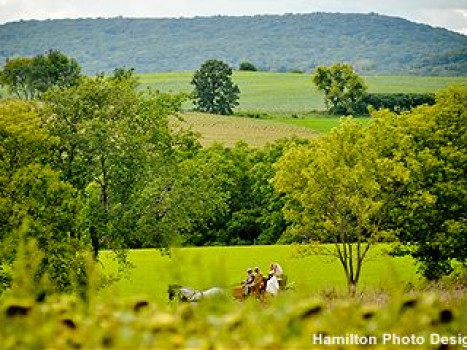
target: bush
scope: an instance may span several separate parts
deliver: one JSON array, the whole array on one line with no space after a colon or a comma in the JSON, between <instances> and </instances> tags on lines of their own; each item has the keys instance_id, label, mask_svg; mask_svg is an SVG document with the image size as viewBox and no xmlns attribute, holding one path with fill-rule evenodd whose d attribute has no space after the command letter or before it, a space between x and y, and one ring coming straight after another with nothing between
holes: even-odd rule
<instances>
[{"instance_id":1,"label":"bush","mask_svg":"<svg viewBox=\"0 0 467 350\"><path fill-rule=\"evenodd\" d=\"M388 109L394 112L398 113L410 110L417 106L425 104L430 105L435 104L435 95L430 93L373 93L365 95L364 101L367 111L369 106L371 106L377 110L382 109Z\"/></svg>"},{"instance_id":2,"label":"bush","mask_svg":"<svg viewBox=\"0 0 467 350\"><path fill-rule=\"evenodd\" d=\"M5 271L4 267L1 264L0 267L0 295L4 290L9 288L11 284L12 278L11 274L9 272Z\"/></svg>"},{"instance_id":3,"label":"bush","mask_svg":"<svg viewBox=\"0 0 467 350\"><path fill-rule=\"evenodd\" d=\"M240 71L256 71L258 70L256 66L249 62L248 62L245 61L240 63L239 68Z\"/></svg>"}]
</instances>

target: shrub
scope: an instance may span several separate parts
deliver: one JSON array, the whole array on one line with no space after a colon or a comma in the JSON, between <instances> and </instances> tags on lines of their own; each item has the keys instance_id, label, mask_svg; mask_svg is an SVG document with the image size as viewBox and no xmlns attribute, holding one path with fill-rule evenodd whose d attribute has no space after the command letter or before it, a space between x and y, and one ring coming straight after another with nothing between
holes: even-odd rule
<instances>
[{"instance_id":1,"label":"shrub","mask_svg":"<svg viewBox=\"0 0 467 350\"><path fill-rule=\"evenodd\" d=\"M256 71L258 70L256 66L249 62L245 61L240 63L239 68L240 71Z\"/></svg>"},{"instance_id":2,"label":"shrub","mask_svg":"<svg viewBox=\"0 0 467 350\"><path fill-rule=\"evenodd\" d=\"M435 98L434 94L428 93L371 93L365 95L364 102L368 111L369 105L378 110L381 109L388 109L394 112L398 113L410 110L417 106L425 104L430 105L435 104Z\"/></svg>"}]
</instances>

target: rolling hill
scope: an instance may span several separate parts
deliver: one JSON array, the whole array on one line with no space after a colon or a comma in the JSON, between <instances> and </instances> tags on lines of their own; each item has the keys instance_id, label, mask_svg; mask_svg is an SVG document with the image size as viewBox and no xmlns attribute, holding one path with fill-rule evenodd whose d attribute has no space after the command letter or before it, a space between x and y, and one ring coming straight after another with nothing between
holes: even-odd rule
<instances>
[{"instance_id":1,"label":"rolling hill","mask_svg":"<svg viewBox=\"0 0 467 350\"><path fill-rule=\"evenodd\" d=\"M87 73L108 72L119 66L133 67L139 72L161 72L191 70L198 68L203 61L210 58L220 58L235 66L245 60L250 61L262 70L283 72L293 70L311 71L316 66L339 61L351 62L360 74L371 75L393 74L404 75L467 75L467 36L422 24L417 24L401 18L370 14L313 13L309 14L270 15L233 17L223 16L168 19L137 19L125 18L71 19L39 21L35 20L14 22L0 25L0 65L9 57L37 55L51 49L58 49L77 59Z\"/></svg>"}]
</instances>

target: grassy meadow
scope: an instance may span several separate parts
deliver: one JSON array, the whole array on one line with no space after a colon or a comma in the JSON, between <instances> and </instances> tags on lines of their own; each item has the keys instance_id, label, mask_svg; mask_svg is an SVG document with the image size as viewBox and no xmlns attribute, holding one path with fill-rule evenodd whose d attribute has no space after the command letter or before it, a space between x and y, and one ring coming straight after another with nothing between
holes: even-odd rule
<instances>
[{"instance_id":1,"label":"grassy meadow","mask_svg":"<svg viewBox=\"0 0 467 350\"><path fill-rule=\"evenodd\" d=\"M258 72L248 72L234 71L233 80L239 86L241 93L237 111L257 111L269 113L303 113L315 110L325 110L323 96L312 83L310 74ZM451 84L467 84L467 77L429 77L407 76L370 76L363 77L369 88L369 92L391 93L401 92L412 93L435 92ZM193 72L175 72L171 73L162 73L140 74L138 76L143 87L148 87L154 90L180 92L189 92L193 89L190 83Z\"/></svg>"},{"instance_id":2,"label":"grassy meadow","mask_svg":"<svg viewBox=\"0 0 467 350\"><path fill-rule=\"evenodd\" d=\"M331 290L342 291L346 290L345 277L340 263L334 259L314 255L300 256L294 246L273 245L275 246L242 246L220 247L180 248L172 249L170 257L155 249L130 250L129 259L135 266L128 272L128 278L123 279L102 292L104 296L108 295L125 297L138 296L146 296L161 302L167 301L167 288L169 284L179 284L198 289L207 289L213 286L229 287L237 284L245 278L247 268L257 266L267 274L270 262L278 262L288 276L289 283L294 283L295 289L301 293L317 293L323 290ZM398 288L407 283L417 283L416 268L410 257L396 258L388 257L385 253L386 245L374 246L370 252L370 256L364 268L360 288L365 289L387 289ZM112 258L111 253L105 252L101 255L105 272L115 271L116 265Z\"/></svg>"}]
</instances>

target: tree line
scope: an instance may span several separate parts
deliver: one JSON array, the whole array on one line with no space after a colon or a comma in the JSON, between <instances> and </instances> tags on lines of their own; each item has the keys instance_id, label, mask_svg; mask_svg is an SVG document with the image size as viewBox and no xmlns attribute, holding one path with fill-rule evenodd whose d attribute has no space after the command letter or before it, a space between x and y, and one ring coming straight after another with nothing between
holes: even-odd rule
<instances>
[{"instance_id":1,"label":"tree line","mask_svg":"<svg viewBox=\"0 0 467 350\"><path fill-rule=\"evenodd\" d=\"M368 88L362 78L356 73L350 64L336 63L331 66L323 66L319 67L314 71L312 79L317 88L324 93L325 104L329 113L336 115L370 115L372 110L388 109L394 112L399 113L410 110L417 106L425 104L432 105L436 102L434 94L428 93L367 93Z\"/></svg>"},{"instance_id":2,"label":"tree line","mask_svg":"<svg viewBox=\"0 0 467 350\"><path fill-rule=\"evenodd\" d=\"M329 251L319 252L336 256L341 262L350 287L357 285L366 254L373 244L386 241L400 243L394 254L409 254L419 261L424 276L434 280L453 271L453 260L465 265L467 256L466 179L467 89L463 86L450 88L439 93L433 106L421 106L403 114L397 114L387 110L375 112L369 126L364 128L352 118L346 119L328 135L311 140L287 139L256 149L240 142L232 149L219 144L202 148L196 135L188 129L170 127L180 118L179 111L186 96L140 90L132 70L116 69L112 75L80 76L72 83L60 84L64 79L52 82L47 90L40 93L0 100L0 276L6 286L14 276L11 269L19 253L30 248L26 243L32 238L41 254L37 280L49 275L52 282L48 287L54 291L73 291L77 282L86 283L86 257L90 254L97 260L102 249L112 249L123 264L127 248L165 248L176 245L223 245L327 242L332 244ZM224 65L212 70L217 74Z\"/></svg>"},{"instance_id":3,"label":"tree line","mask_svg":"<svg viewBox=\"0 0 467 350\"><path fill-rule=\"evenodd\" d=\"M361 77L356 73L351 65L341 63L337 63L332 66L317 67L313 74L312 79L317 88L324 93L325 104L329 113L336 115L368 115L372 109L379 109L386 108L398 113L407 111L419 105L435 103L434 94L424 93L415 94L399 93L367 93L368 88ZM57 50L51 50L47 53L28 58L21 57L8 60L4 68L0 72L0 84L6 86L11 94L20 98L32 99L39 96L52 86L63 87L76 85L81 73L81 69L76 60L67 56ZM191 83L194 87L192 98L196 109L203 112L227 115L233 114L235 107L239 105L240 89L232 80L232 68L226 63L217 59L210 59L203 63L193 76ZM240 64L240 70L256 71L255 65L245 61Z\"/></svg>"}]
</instances>

